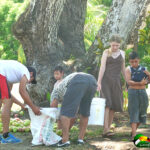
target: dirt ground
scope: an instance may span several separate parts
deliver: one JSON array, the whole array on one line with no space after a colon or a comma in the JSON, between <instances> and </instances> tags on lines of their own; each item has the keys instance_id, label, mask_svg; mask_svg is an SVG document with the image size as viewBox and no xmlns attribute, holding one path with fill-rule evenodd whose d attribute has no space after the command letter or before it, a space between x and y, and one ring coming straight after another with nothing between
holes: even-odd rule
<instances>
[{"instance_id":1,"label":"dirt ground","mask_svg":"<svg viewBox=\"0 0 150 150\"><path fill-rule=\"evenodd\" d=\"M123 112L125 113L119 113L115 114L114 122L116 125L115 130L114 128L115 134L115 135L109 138L103 138L101 134L91 138L86 137L86 144L81 146L76 145L76 143L72 141L70 146L66 148L62 148L41 146L32 147L31 144L32 137L31 133L16 133L15 135L23 140L23 143L17 144L0 144L0 150L64 150L62 149L71 150L137 150L135 149L140 150L140 149L135 147L133 143L130 139L130 135L131 129L129 125L129 121L127 112ZM145 125L141 126L138 130L138 133L141 133L147 136L150 136L150 114L148 114L147 125ZM92 128L93 131L97 129L98 128L103 128L99 126L92 126L94 127L89 127L87 128ZM149 150L147 149L141 148L143 149L141 150Z\"/></svg>"}]
</instances>

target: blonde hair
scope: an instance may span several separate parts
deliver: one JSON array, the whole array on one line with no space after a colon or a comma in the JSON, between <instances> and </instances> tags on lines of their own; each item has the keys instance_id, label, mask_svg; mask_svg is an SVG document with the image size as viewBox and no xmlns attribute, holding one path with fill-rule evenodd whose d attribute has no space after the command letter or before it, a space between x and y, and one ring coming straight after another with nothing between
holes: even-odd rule
<instances>
[{"instance_id":1,"label":"blonde hair","mask_svg":"<svg viewBox=\"0 0 150 150\"><path fill-rule=\"evenodd\" d=\"M118 35L112 35L109 41L111 43L112 42L121 43L122 40L120 36ZM109 58L112 54L112 51L110 47L108 50L108 56Z\"/></svg>"}]
</instances>

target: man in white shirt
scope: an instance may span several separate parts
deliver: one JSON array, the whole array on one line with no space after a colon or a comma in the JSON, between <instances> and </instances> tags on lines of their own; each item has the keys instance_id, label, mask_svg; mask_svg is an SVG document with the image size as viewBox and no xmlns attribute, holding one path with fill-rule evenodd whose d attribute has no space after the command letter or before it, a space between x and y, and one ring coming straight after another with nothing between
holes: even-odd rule
<instances>
[{"instance_id":1,"label":"man in white shirt","mask_svg":"<svg viewBox=\"0 0 150 150\"><path fill-rule=\"evenodd\" d=\"M31 100L26 89L26 85L29 83L36 84L36 73L35 69L31 67L27 67L22 64L21 63L14 60L0 60L0 102L3 103L2 116L3 132L3 136L0 136L0 141L2 144L5 143L20 143L21 141L21 140L15 137L10 133L9 132L9 127L10 117L11 107L13 102L17 103L17 99L12 95L11 96L10 91L14 83L20 83L19 90L20 93L26 104L28 104L36 115L41 115L40 108L34 105Z\"/></svg>"}]
</instances>

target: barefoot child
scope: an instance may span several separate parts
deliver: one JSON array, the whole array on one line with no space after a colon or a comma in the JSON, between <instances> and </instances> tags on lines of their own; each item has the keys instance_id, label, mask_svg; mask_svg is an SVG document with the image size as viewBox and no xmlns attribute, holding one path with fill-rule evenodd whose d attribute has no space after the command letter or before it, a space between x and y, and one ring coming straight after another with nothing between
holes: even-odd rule
<instances>
[{"instance_id":1,"label":"barefoot child","mask_svg":"<svg viewBox=\"0 0 150 150\"><path fill-rule=\"evenodd\" d=\"M150 78L150 73L147 71L146 71L145 67L142 67L139 63L140 61L137 53L133 51L129 55L129 59L130 67L129 65L126 69L126 76L128 87L128 109L130 120L132 130L131 134L132 140L136 134L136 131L138 127L141 123L145 124L146 122L147 111L148 103L148 97L146 92L145 87L148 82L148 81Z\"/></svg>"}]
</instances>

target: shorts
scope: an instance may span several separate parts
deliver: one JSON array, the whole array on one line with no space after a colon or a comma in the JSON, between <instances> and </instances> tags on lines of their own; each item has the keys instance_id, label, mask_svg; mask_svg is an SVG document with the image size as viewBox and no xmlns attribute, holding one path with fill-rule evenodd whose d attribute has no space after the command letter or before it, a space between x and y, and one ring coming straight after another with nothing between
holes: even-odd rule
<instances>
[{"instance_id":1,"label":"shorts","mask_svg":"<svg viewBox=\"0 0 150 150\"><path fill-rule=\"evenodd\" d=\"M145 89L128 89L128 110L130 119L130 123L141 123L145 124L146 122L147 113L148 101L148 97Z\"/></svg>"},{"instance_id":2,"label":"shorts","mask_svg":"<svg viewBox=\"0 0 150 150\"><path fill-rule=\"evenodd\" d=\"M10 99L11 97L11 96L8 84L5 76L4 76L0 74L0 99Z\"/></svg>"},{"instance_id":3,"label":"shorts","mask_svg":"<svg viewBox=\"0 0 150 150\"><path fill-rule=\"evenodd\" d=\"M60 115L66 116L70 118L74 118L78 112L80 114L83 116L88 117L90 114L90 110L92 98L94 97L96 91L97 85L96 78L95 80L94 76L87 74L77 74L77 75L73 77L67 87L67 89L63 99L62 106L61 110Z\"/></svg>"}]
</instances>

